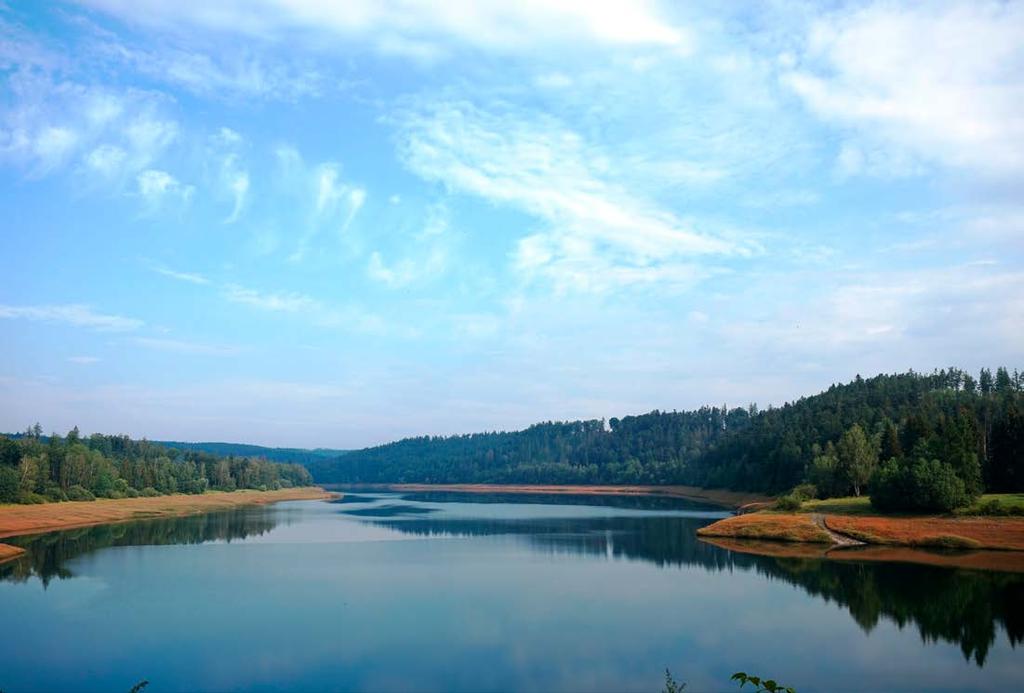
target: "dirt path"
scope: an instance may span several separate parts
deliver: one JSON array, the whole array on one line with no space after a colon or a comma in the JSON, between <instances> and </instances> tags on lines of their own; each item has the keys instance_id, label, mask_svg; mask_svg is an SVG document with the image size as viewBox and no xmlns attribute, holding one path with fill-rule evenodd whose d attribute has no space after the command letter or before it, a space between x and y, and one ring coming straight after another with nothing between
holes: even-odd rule
<instances>
[{"instance_id":1,"label":"dirt path","mask_svg":"<svg viewBox=\"0 0 1024 693\"><path fill-rule=\"evenodd\" d=\"M815 524L829 535L836 547L857 546L865 545L865 542L853 538L847 535L838 533L829 528L825 521L825 516L820 513L812 513L812 519Z\"/></svg>"}]
</instances>

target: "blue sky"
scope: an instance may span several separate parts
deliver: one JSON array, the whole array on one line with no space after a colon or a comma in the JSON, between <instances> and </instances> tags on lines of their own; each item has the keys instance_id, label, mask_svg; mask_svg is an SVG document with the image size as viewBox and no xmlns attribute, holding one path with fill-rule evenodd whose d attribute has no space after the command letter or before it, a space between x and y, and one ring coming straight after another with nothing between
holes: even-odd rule
<instances>
[{"instance_id":1,"label":"blue sky","mask_svg":"<svg viewBox=\"0 0 1024 693\"><path fill-rule=\"evenodd\" d=\"M46 429L121 432L153 438L234 440L276 445L356 447L406 436L522 427L538 420L601 417L714 404L777 404L862 374L948 366L1021 365L1024 338L1024 2L841 3L447 2L228 0L199 3L144 0L0 3L0 211L4 253L0 257L0 430L21 430L38 419Z\"/></svg>"}]
</instances>

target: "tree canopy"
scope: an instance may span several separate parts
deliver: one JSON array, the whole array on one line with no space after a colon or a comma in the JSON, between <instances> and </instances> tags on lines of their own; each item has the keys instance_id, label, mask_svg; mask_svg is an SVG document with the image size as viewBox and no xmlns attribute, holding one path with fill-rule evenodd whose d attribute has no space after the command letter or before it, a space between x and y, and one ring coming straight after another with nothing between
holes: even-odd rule
<instances>
[{"instance_id":1,"label":"tree canopy","mask_svg":"<svg viewBox=\"0 0 1024 693\"><path fill-rule=\"evenodd\" d=\"M20 502L25 503L68 500L89 500L99 497L116 498L177 493L197 494L207 490L266 489L308 485L313 479L302 465L277 463L254 457L221 456L202 451L171 448L144 440L132 440L128 436L95 434L83 439L76 426L63 438L55 433L45 438L38 423L17 437L0 436L0 502Z\"/></svg>"},{"instance_id":2,"label":"tree canopy","mask_svg":"<svg viewBox=\"0 0 1024 693\"><path fill-rule=\"evenodd\" d=\"M968 498L984 490L1024 491L1024 377L1017 371L983 369L977 380L963 371L953 368L925 374L912 372L860 378L774 409L706 407L690 411L651 413L607 420L540 423L521 431L411 438L308 464L316 481L346 483L533 483L684 484L778 493L810 480L827 496L869 491L882 466L892 460L911 469L921 459L934 471L933 460L949 466Z\"/></svg>"}]
</instances>

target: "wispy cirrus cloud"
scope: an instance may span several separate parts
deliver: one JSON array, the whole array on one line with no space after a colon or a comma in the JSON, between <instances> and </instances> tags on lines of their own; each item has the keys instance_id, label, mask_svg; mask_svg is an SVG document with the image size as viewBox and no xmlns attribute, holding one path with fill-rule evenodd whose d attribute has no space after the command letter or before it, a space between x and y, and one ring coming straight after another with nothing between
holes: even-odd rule
<instances>
[{"instance_id":1,"label":"wispy cirrus cloud","mask_svg":"<svg viewBox=\"0 0 1024 693\"><path fill-rule=\"evenodd\" d=\"M296 292L278 293L265 292L232 284L224 286L223 295L227 301L246 305L267 311L293 313L304 313L323 310L320 302L308 296Z\"/></svg>"},{"instance_id":2,"label":"wispy cirrus cloud","mask_svg":"<svg viewBox=\"0 0 1024 693\"><path fill-rule=\"evenodd\" d=\"M200 96L213 99L236 98L292 101L300 98L317 96L324 87L327 77L310 63L300 65L281 59L270 59L243 51L225 51L221 54L182 49L173 45L162 45L152 48L142 48L122 42L105 41L94 49L96 53L141 74L164 83L180 87Z\"/></svg>"},{"instance_id":3,"label":"wispy cirrus cloud","mask_svg":"<svg viewBox=\"0 0 1024 693\"><path fill-rule=\"evenodd\" d=\"M33 321L61 323L77 327L81 327L104 331L129 331L137 329L144 325L143 321L118 315L101 313L94 310L88 305L78 304L14 306L0 304L0 318L29 320Z\"/></svg>"},{"instance_id":4,"label":"wispy cirrus cloud","mask_svg":"<svg viewBox=\"0 0 1024 693\"><path fill-rule=\"evenodd\" d=\"M198 273L176 271L157 265L151 267L152 271L167 277L180 281L198 285L208 285L212 282L208 278Z\"/></svg>"},{"instance_id":5,"label":"wispy cirrus cloud","mask_svg":"<svg viewBox=\"0 0 1024 693\"><path fill-rule=\"evenodd\" d=\"M400 130L399 153L407 168L426 179L442 183L452 191L467 193L526 212L545 222L547 229L521 239L513 253L514 265L534 276L545 276L561 288L587 290L679 279L687 283L694 277L693 266L678 262L680 258L699 256L744 256L756 252L757 246L744 240L699 231L673 213L616 181L602 150L550 116L511 109L485 110L465 101L414 103L395 118Z\"/></svg>"},{"instance_id":6,"label":"wispy cirrus cloud","mask_svg":"<svg viewBox=\"0 0 1024 693\"><path fill-rule=\"evenodd\" d=\"M191 200L195 190L194 186L181 183L172 175L165 171L154 169L148 169L139 173L136 178L137 193L143 201L148 212L154 212L166 204L186 204Z\"/></svg>"},{"instance_id":7,"label":"wispy cirrus cloud","mask_svg":"<svg viewBox=\"0 0 1024 693\"><path fill-rule=\"evenodd\" d=\"M3 76L8 95L7 103L0 108L0 160L22 168L31 178L40 178L63 169L71 168L119 186L155 162L179 136L179 124L163 112L168 100L156 92L131 88L119 89L80 83L72 79L32 67L22 66Z\"/></svg>"},{"instance_id":8,"label":"wispy cirrus cloud","mask_svg":"<svg viewBox=\"0 0 1024 693\"><path fill-rule=\"evenodd\" d=\"M327 248L337 249L342 246L346 233L362 209L367 199L367 192L364 187L344 179L341 165L334 161L326 161L316 164L307 164L295 148L288 146L280 146L275 151L282 194L293 199L298 214L305 214L306 219L298 225L302 228L296 247L289 257L291 262L301 262L315 251L322 252Z\"/></svg>"},{"instance_id":9,"label":"wispy cirrus cloud","mask_svg":"<svg viewBox=\"0 0 1024 693\"><path fill-rule=\"evenodd\" d=\"M150 349L180 354L223 356L229 356L236 355L241 351L238 347L175 339L144 337L132 338L133 344Z\"/></svg>"},{"instance_id":10,"label":"wispy cirrus cloud","mask_svg":"<svg viewBox=\"0 0 1024 693\"><path fill-rule=\"evenodd\" d=\"M359 0L342 4L295 2L287 0L232 1L218 4L215 10L190 3L167 3L154 0L85 0L88 5L134 23L158 29L195 28L276 39L299 33L361 41L383 54L404 56L424 63L447 57L456 48L471 48L516 54L573 41L601 45L643 45L666 46L685 53L692 49L693 39L688 30L674 25L662 18L651 2L643 0L582 3L571 0L558 0L542 3L509 3L491 0L473 2L461 0L439 4L428 0ZM312 40L311 45L331 45L322 40Z\"/></svg>"}]
</instances>

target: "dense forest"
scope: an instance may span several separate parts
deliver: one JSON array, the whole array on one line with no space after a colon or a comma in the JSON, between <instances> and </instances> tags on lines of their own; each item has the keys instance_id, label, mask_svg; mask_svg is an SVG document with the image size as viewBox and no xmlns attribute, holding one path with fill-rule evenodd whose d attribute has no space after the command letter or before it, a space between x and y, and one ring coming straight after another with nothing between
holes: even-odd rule
<instances>
[{"instance_id":1,"label":"dense forest","mask_svg":"<svg viewBox=\"0 0 1024 693\"><path fill-rule=\"evenodd\" d=\"M261 489L266 490L311 484L312 479L306 468L298 464L283 464L252 457L221 456L201 451L172 448L144 440L133 440L125 436L94 434L84 439L76 427L64 437L54 434L43 436L41 428L38 424L14 438L0 435L0 502L35 503L70 500L91 500L97 497L118 498L179 493L199 494L209 490Z\"/></svg>"},{"instance_id":2,"label":"dense forest","mask_svg":"<svg viewBox=\"0 0 1024 693\"><path fill-rule=\"evenodd\" d=\"M983 369L977 378L958 369L877 376L831 387L825 392L760 412L755 404L745 408L705 407L689 412L658 412L605 420L540 423L522 431L408 439L308 465L316 481L328 483L472 483L573 483L682 484L779 493L813 481L813 494L825 497L871 492L881 506L892 500L923 508L963 505L982 491L1024 491L1024 376L1018 371ZM937 488L920 489L920 480L936 480Z\"/></svg>"},{"instance_id":3,"label":"dense forest","mask_svg":"<svg viewBox=\"0 0 1024 693\"><path fill-rule=\"evenodd\" d=\"M337 457L346 454L347 450L320 448L309 449L301 448L280 448L238 443L207 442L155 441L159 445L180 450L190 450L207 452L215 455L258 458L274 461L306 465L314 462Z\"/></svg>"}]
</instances>

